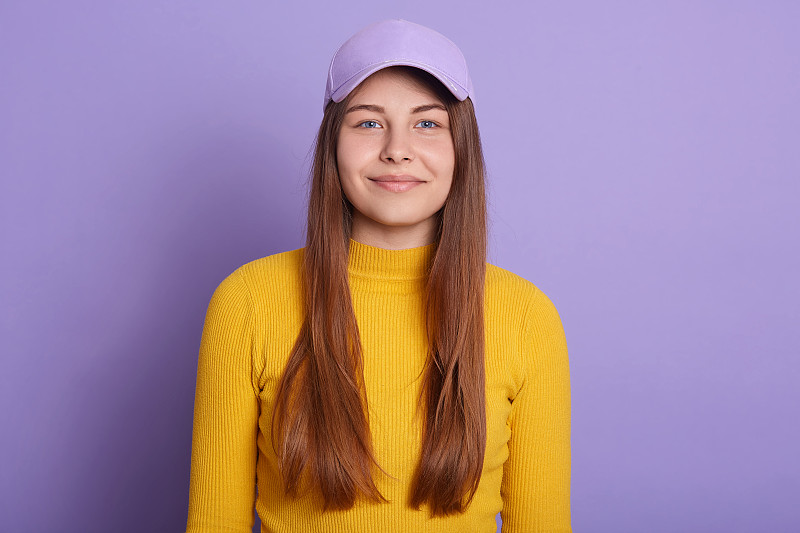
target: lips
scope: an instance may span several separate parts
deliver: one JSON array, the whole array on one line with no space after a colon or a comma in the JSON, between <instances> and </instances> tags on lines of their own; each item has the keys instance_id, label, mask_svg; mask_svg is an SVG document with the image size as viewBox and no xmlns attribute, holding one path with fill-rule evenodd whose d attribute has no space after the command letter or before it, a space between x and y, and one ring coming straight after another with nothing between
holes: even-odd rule
<instances>
[{"instance_id":1,"label":"lips","mask_svg":"<svg viewBox=\"0 0 800 533\"><path fill-rule=\"evenodd\" d=\"M425 181L410 175L385 175L383 176L378 176L368 179L383 189L392 192L405 192L425 182Z\"/></svg>"},{"instance_id":2,"label":"lips","mask_svg":"<svg viewBox=\"0 0 800 533\"><path fill-rule=\"evenodd\" d=\"M372 181L385 183L388 182L422 182L424 181L414 176L408 175L382 175L384 176L379 176L368 178Z\"/></svg>"}]
</instances>

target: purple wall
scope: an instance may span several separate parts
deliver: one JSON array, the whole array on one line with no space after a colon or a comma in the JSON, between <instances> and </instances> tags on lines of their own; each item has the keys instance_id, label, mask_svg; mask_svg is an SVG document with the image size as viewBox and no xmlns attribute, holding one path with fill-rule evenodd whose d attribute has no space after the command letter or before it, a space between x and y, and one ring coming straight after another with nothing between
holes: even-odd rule
<instances>
[{"instance_id":1,"label":"purple wall","mask_svg":"<svg viewBox=\"0 0 800 533\"><path fill-rule=\"evenodd\" d=\"M573 411L572 507L574 531L628 533L800 531L798 430L800 219L800 3L788 1L554 2L483 3L468 9L464 2L317 2L313 10L301 3L181 1L177 2L3 2L0 8L0 349L0 515L4 532L181 531L185 524L196 360L205 309L215 285L244 261L302 246L304 188L310 149L320 118L326 70L334 49L353 32L374 19L400 17L431 26L458 42L471 65L490 178L491 261L533 281L554 300L564 322L570 351Z\"/></svg>"}]
</instances>

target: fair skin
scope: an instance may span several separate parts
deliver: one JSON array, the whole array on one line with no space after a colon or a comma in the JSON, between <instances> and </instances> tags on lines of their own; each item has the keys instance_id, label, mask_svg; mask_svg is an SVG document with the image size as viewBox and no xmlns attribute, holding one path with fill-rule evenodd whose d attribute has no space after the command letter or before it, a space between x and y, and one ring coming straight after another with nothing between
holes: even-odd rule
<instances>
[{"instance_id":1,"label":"fair skin","mask_svg":"<svg viewBox=\"0 0 800 533\"><path fill-rule=\"evenodd\" d=\"M341 184L345 195L354 207L351 238L361 243L387 249L404 249L427 245L435 241L437 214L444 204L452 184L455 156L448 114L440 99L431 90L402 70L386 68L371 75L355 89L338 136L337 159Z\"/></svg>"}]
</instances>

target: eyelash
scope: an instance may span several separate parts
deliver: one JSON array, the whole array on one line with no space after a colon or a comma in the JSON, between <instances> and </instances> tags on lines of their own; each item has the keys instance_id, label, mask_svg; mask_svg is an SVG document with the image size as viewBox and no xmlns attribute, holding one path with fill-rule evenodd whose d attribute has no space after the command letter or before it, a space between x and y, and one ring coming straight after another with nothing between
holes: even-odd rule
<instances>
[{"instance_id":1,"label":"eyelash","mask_svg":"<svg viewBox=\"0 0 800 533\"><path fill-rule=\"evenodd\" d=\"M437 122L430 120L420 120L418 124L421 123L429 123L433 125L432 127L424 128L422 129L434 129L434 127L438 127L440 126ZM364 124L371 123L379 124L378 123L378 121L372 120L367 120L358 124L357 127L364 127ZM374 128L364 128L367 129L376 129Z\"/></svg>"}]
</instances>

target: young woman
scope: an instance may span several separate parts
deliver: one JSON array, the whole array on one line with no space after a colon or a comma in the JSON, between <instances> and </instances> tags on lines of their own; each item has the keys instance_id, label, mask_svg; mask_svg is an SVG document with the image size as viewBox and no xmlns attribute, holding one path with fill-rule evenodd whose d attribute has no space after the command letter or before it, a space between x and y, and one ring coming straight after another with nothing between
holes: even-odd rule
<instances>
[{"instance_id":1,"label":"young woman","mask_svg":"<svg viewBox=\"0 0 800 533\"><path fill-rule=\"evenodd\" d=\"M215 290L208 309L199 356L193 436L188 532L250 532L255 504L264 532L496 531L495 515L502 511L503 531L569 532L570 526L570 390L566 341L558 313L546 295L527 280L486 262L484 166L467 67L459 48L435 31L406 21L393 20L372 24L352 37L337 52L331 64L312 173L306 247L258 259L235 270Z\"/></svg>"}]
</instances>

